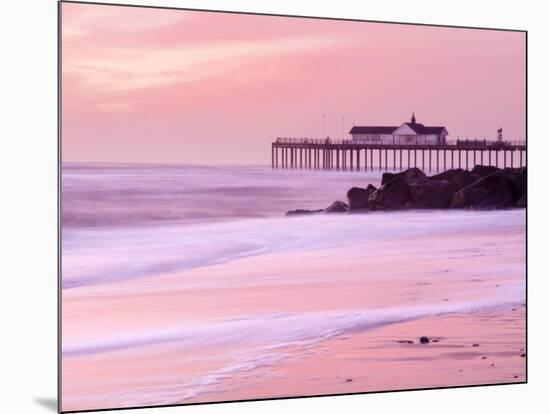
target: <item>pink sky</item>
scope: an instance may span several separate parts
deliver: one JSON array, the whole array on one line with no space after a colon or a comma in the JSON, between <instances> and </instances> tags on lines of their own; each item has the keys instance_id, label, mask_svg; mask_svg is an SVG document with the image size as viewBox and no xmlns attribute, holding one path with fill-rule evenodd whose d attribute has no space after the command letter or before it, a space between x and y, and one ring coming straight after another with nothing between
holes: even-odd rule
<instances>
[{"instance_id":1,"label":"pink sky","mask_svg":"<svg viewBox=\"0 0 550 414\"><path fill-rule=\"evenodd\" d=\"M341 139L343 116L346 136L352 125L398 125L409 119L413 110L418 121L427 125L446 126L452 138L496 138L496 128L503 127L506 140L525 140L525 33L262 16L63 3L62 8L62 105L63 161L97 161L214 164L267 164L271 162L270 142L277 136L319 137L323 135L323 114L326 115L327 135Z\"/></svg>"}]
</instances>

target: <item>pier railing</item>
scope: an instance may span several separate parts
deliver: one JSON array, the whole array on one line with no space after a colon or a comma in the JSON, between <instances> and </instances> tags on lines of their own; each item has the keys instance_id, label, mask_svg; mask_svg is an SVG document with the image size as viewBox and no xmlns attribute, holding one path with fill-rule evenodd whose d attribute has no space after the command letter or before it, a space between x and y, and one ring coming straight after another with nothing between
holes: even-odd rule
<instances>
[{"instance_id":1,"label":"pier railing","mask_svg":"<svg viewBox=\"0 0 550 414\"><path fill-rule=\"evenodd\" d=\"M350 146L362 145L369 146L405 146L414 145L438 147L450 149L455 148L477 148L482 149L487 148L496 149L500 148L521 147L526 146L525 141L516 140L512 141L499 141L483 139L465 139L447 140L442 143L427 142L422 139L418 139L412 140L404 138L395 138L390 141L380 141L360 140L323 138L301 137L277 137L275 144L304 145L327 145Z\"/></svg>"},{"instance_id":2,"label":"pier railing","mask_svg":"<svg viewBox=\"0 0 550 414\"><path fill-rule=\"evenodd\" d=\"M320 138L298 138L282 137L278 137L275 142L279 144L316 144L320 145L325 144L335 144L342 145L351 144L354 142L351 140L337 140L328 138L324 139Z\"/></svg>"}]
</instances>

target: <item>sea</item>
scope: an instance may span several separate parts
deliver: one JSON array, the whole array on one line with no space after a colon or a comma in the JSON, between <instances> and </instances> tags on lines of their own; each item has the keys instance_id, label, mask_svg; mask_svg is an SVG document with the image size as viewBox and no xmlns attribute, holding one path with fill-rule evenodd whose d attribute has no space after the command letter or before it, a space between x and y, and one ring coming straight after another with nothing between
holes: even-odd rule
<instances>
[{"instance_id":1,"label":"sea","mask_svg":"<svg viewBox=\"0 0 550 414\"><path fill-rule=\"evenodd\" d=\"M306 170L276 170L263 166L212 166L102 163L65 163L62 167L62 273L63 349L65 409L92 409L104 406L157 405L201 401L202 395L210 395L236 374L260 371L311 349L331 337L356 333L418 318L519 305L525 302L525 209L492 211L432 210L284 216L291 209L323 209L336 200L346 201L346 191L353 186L380 185L381 172L345 172ZM135 384L135 370L145 356L194 366L193 370L164 368L161 362L141 366L142 378L152 378L149 384ZM118 368L116 387L105 383L105 374L121 353L136 353L128 368ZM100 363L106 364L102 375L96 371Z\"/></svg>"}]
</instances>

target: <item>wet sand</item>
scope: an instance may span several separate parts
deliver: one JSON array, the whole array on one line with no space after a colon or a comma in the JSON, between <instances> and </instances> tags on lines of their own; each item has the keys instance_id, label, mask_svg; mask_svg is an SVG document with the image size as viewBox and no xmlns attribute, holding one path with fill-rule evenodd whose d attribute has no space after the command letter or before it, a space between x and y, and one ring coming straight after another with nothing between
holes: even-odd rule
<instances>
[{"instance_id":1,"label":"wet sand","mask_svg":"<svg viewBox=\"0 0 550 414\"><path fill-rule=\"evenodd\" d=\"M520 306L500 311L475 313L470 315L461 314L422 319L388 326L364 333L340 336L330 340L291 361L268 369L260 373L235 377L223 384L224 391L202 396L201 401L231 400L236 395L243 399L253 399L262 396L274 398L302 395L315 395L349 393L506 383L522 383L526 381L525 318L525 308ZM429 336L430 344L420 344L419 338L423 335Z\"/></svg>"}]
</instances>

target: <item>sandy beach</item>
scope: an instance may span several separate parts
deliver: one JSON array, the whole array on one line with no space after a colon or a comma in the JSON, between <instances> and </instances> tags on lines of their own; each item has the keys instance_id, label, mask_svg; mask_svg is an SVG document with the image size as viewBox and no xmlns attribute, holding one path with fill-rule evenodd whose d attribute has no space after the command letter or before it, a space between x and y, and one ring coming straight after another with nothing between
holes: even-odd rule
<instances>
[{"instance_id":1,"label":"sandy beach","mask_svg":"<svg viewBox=\"0 0 550 414\"><path fill-rule=\"evenodd\" d=\"M389 326L370 332L353 335L345 335L329 340L319 348L288 363L257 373L233 378L224 392L202 397L201 401L229 400L237 394L244 399L253 399L260 395L273 398L302 395L322 395L476 385L482 384L521 383L526 381L525 324L525 308L521 306L493 312L482 312L470 315L453 315L423 319ZM427 344L420 344L419 337L429 333L431 342Z\"/></svg>"},{"instance_id":2,"label":"sandy beach","mask_svg":"<svg viewBox=\"0 0 550 414\"><path fill-rule=\"evenodd\" d=\"M149 277L133 277L111 283L98 283L63 290L63 409L68 410L171 404L293 396L517 382L525 381L525 291L524 211L503 212L387 213L341 217L267 218L238 223L186 225L195 238L204 232L230 232L233 239L247 244L251 232L267 240L289 237L279 229L295 232L294 225L304 229L303 236L293 238L288 250L272 250ZM419 345L419 337L426 334L433 342ZM176 230L184 242L188 230ZM394 235L400 235L400 243L396 249ZM338 240L331 227L339 227ZM356 233L358 226L370 231ZM216 237L205 237L205 244ZM160 232L164 239L171 235Z\"/></svg>"}]
</instances>

